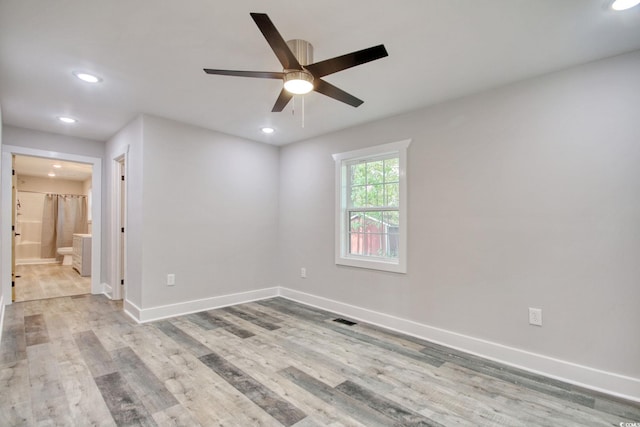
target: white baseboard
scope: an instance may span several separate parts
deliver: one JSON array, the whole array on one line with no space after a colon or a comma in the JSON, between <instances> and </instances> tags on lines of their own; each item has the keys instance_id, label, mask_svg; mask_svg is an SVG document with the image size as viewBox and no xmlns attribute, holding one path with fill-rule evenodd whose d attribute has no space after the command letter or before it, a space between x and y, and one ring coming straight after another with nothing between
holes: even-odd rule
<instances>
[{"instance_id":1,"label":"white baseboard","mask_svg":"<svg viewBox=\"0 0 640 427\"><path fill-rule=\"evenodd\" d=\"M333 300L286 288L279 287L280 296L308 305L337 313L344 316L369 323L469 353L514 367L597 391L634 401L640 402L640 379L605 371L542 355L438 328Z\"/></svg>"},{"instance_id":2,"label":"white baseboard","mask_svg":"<svg viewBox=\"0 0 640 427\"><path fill-rule=\"evenodd\" d=\"M143 309L126 299L123 303L125 313L137 322L142 323L269 298L281 296L297 302L326 310L357 320L409 335L531 372L625 399L640 402L640 379L601 370L558 359L431 326L322 297L282 287L272 287L263 289Z\"/></svg>"},{"instance_id":3,"label":"white baseboard","mask_svg":"<svg viewBox=\"0 0 640 427\"><path fill-rule=\"evenodd\" d=\"M55 258L32 258L30 259L26 259L16 260L16 265L29 265L50 264L58 264L62 263Z\"/></svg>"},{"instance_id":4,"label":"white baseboard","mask_svg":"<svg viewBox=\"0 0 640 427\"><path fill-rule=\"evenodd\" d=\"M126 313L139 323L143 323L177 316L234 305L274 297L279 295L279 287L271 287L262 289L196 300L167 305L141 309L134 304L127 300L124 301L124 309Z\"/></svg>"},{"instance_id":5,"label":"white baseboard","mask_svg":"<svg viewBox=\"0 0 640 427\"><path fill-rule=\"evenodd\" d=\"M110 299L113 299L113 290L112 286L105 282L103 282L102 285L102 293Z\"/></svg>"},{"instance_id":6,"label":"white baseboard","mask_svg":"<svg viewBox=\"0 0 640 427\"><path fill-rule=\"evenodd\" d=\"M136 305L127 299L125 298L123 302L123 308L124 312L136 322L141 323L140 319L142 310Z\"/></svg>"}]
</instances>

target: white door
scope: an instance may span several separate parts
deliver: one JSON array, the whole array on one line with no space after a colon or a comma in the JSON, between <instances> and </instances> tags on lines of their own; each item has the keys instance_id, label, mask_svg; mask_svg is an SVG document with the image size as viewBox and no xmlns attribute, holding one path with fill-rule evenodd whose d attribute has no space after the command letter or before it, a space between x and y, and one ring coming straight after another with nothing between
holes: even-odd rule
<instances>
[{"instance_id":1,"label":"white door","mask_svg":"<svg viewBox=\"0 0 640 427\"><path fill-rule=\"evenodd\" d=\"M125 296L126 246L126 193L125 160L124 156L116 160L117 164L117 171L116 178L118 181L115 186L117 193L116 198L118 206L117 209L117 217L118 215L117 226L118 224L116 241L117 249L117 255L116 259L117 267L117 282L114 288L113 299L123 299Z\"/></svg>"}]
</instances>

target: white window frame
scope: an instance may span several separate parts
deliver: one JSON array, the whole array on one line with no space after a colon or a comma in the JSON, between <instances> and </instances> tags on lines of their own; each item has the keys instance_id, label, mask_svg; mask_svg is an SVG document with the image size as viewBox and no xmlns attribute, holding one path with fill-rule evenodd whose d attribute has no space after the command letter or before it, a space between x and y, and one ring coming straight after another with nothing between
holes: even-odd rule
<instances>
[{"instance_id":1,"label":"white window frame","mask_svg":"<svg viewBox=\"0 0 640 427\"><path fill-rule=\"evenodd\" d=\"M407 161L407 151L412 139L399 141L332 155L335 162L335 212L335 264L340 265L399 273L407 273L407 179L406 175ZM399 204L398 208L399 220L399 243L397 259L383 258L353 255L348 252L349 235L348 231L347 208L347 166L350 162L383 156L392 154L397 155L399 159Z\"/></svg>"}]
</instances>

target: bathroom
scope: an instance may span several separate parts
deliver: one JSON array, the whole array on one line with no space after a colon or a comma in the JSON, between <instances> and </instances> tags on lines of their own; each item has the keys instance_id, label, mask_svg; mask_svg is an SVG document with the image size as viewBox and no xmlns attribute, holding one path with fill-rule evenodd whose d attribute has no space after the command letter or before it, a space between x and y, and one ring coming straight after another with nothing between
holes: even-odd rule
<instances>
[{"instance_id":1,"label":"bathroom","mask_svg":"<svg viewBox=\"0 0 640 427\"><path fill-rule=\"evenodd\" d=\"M81 294L90 292L91 199L92 165L26 156L15 156L14 161L16 195L15 210L15 301L22 301Z\"/></svg>"}]
</instances>

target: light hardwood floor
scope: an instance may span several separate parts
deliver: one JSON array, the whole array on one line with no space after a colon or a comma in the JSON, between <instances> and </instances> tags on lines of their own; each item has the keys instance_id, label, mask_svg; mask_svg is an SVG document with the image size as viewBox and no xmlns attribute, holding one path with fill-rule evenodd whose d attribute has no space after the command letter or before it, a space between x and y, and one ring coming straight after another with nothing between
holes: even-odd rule
<instances>
[{"instance_id":1,"label":"light hardwood floor","mask_svg":"<svg viewBox=\"0 0 640 427\"><path fill-rule=\"evenodd\" d=\"M7 307L0 353L0 425L129 426L387 426L614 426L640 421L640 406L474 357L406 336L364 324L349 325L335 321L336 315L280 298L276 298L138 325L122 312L122 304L100 296L87 295L17 303Z\"/></svg>"},{"instance_id":2,"label":"light hardwood floor","mask_svg":"<svg viewBox=\"0 0 640 427\"><path fill-rule=\"evenodd\" d=\"M16 265L16 275L21 277L16 277L16 302L76 295L90 293L91 283L91 277L81 277L78 272L70 266L64 266L60 264L33 264L29 265Z\"/></svg>"}]
</instances>

